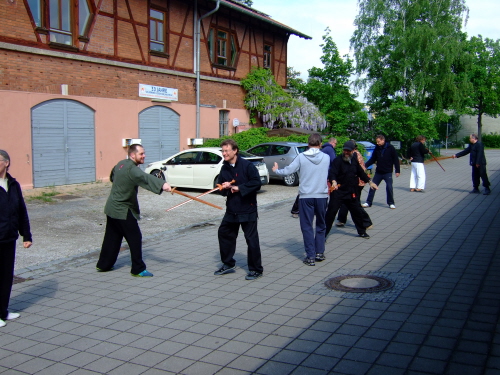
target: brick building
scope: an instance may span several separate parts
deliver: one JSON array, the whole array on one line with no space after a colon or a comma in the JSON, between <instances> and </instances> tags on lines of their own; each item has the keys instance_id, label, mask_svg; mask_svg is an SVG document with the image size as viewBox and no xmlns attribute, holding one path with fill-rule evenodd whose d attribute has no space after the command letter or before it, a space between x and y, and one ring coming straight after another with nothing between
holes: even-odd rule
<instances>
[{"instance_id":1,"label":"brick building","mask_svg":"<svg viewBox=\"0 0 500 375\"><path fill-rule=\"evenodd\" d=\"M191 146L194 139L215 138L235 131L233 124L239 123L238 129L248 127L249 116L243 104L244 92L239 82L254 66L271 68L279 85L286 86L287 44L289 36L309 37L255 10L230 0L38 0L5 0L0 6L0 148L8 151L12 159L11 172L25 188L108 180L111 167L126 154L126 143L139 138L146 149L146 163L162 159ZM200 48L197 52L198 36Z\"/></svg>"}]
</instances>

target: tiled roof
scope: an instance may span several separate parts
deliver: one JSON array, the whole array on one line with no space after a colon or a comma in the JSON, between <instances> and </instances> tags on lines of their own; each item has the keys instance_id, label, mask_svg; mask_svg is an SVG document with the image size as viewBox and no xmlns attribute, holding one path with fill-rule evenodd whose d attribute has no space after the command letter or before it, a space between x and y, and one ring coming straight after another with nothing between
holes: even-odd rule
<instances>
[{"instance_id":1,"label":"tiled roof","mask_svg":"<svg viewBox=\"0 0 500 375\"><path fill-rule=\"evenodd\" d=\"M296 30L288 26L274 20L270 16L251 7L245 5L236 1L230 0L220 0L220 5L227 7L262 21L273 25L279 28L284 30L289 33L300 37L306 39L311 39L313 38ZM213 0L211 1L215 2L218 0Z\"/></svg>"}]
</instances>

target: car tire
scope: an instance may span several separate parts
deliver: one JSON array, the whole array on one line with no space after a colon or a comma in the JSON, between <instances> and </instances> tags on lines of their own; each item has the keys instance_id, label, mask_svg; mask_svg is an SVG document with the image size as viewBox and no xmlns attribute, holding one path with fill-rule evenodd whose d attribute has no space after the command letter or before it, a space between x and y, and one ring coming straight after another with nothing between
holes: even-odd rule
<instances>
[{"instance_id":1,"label":"car tire","mask_svg":"<svg viewBox=\"0 0 500 375\"><path fill-rule=\"evenodd\" d=\"M299 177L297 173L293 173L292 175L286 176L284 177L283 181L285 185L291 187L299 185Z\"/></svg>"},{"instance_id":2,"label":"car tire","mask_svg":"<svg viewBox=\"0 0 500 375\"><path fill-rule=\"evenodd\" d=\"M213 183L213 187L214 189L218 187L217 186L219 176L216 176Z\"/></svg>"},{"instance_id":3,"label":"car tire","mask_svg":"<svg viewBox=\"0 0 500 375\"><path fill-rule=\"evenodd\" d=\"M156 177L164 180L164 181L166 180L164 175L163 171L157 169L150 171L150 174Z\"/></svg>"}]
</instances>

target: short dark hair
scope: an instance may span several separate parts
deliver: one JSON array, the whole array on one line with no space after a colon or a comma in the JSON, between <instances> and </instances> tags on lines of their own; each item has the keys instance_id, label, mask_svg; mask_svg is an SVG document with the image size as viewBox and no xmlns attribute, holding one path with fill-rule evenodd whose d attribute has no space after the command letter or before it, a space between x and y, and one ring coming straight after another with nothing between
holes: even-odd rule
<instances>
[{"instance_id":1,"label":"short dark hair","mask_svg":"<svg viewBox=\"0 0 500 375\"><path fill-rule=\"evenodd\" d=\"M376 136L376 139L379 139L385 141L385 136L381 134L380 134Z\"/></svg>"},{"instance_id":2,"label":"short dark hair","mask_svg":"<svg viewBox=\"0 0 500 375\"><path fill-rule=\"evenodd\" d=\"M472 137L474 139L478 140L478 135L474 133L473 133L469 136Z\"/></svg>"},{"instance_id":3,"label":"short dark hair","mask_svg":"<svg viewBox=\"0 0 500 375\"><path fill-rule=\"evenodd\" d=\"M10 157L8 153L4 150L0 149L0 156L5 160L9 162L9 166L7 166L7 170L9 169L10 165Z\"/></svg>"},{"instance_id":4,"label":"short dark hair","mask_svg":"<svg viewBox=\"0 0 500 375\"><path fill-rule=\"evenodd\" d=\"M236 142L232 139L227 139L223 141L220 146L222 148L224 146L231 146L232 150L240 151L239 150L239 148Z\"/></svg>"},{"instance_id":5,"label":"short dark hair","mask_svg":"<svg viewBox=\"0 0 500 375\"><path fill-rule=\"evenodd\" d=\"M314 147L320 146L322 142L322 138L321 137L318 133L313 133L315 134L311 134L308 139L308 145Z\"/></svg>"},{"instance_id":6,"label":"short dark hair","mask_svg":"<svg viewBox=\"0 0 500 375\"><path fill-rule=\"evenodd\" d=\"M141 144L133 144L129 146L128 153L129 157L132 153L133 154L137 152L139 147L144 148Z\"/></svg>"},{"instance_id":7,"label":"short dark hair","mask_svg":"<svg viewBox=\"0 0 500 375\"><path fill-rule=\"evenodd\" d=\"M422 135L418 135L416 138L416 139L417 142L421 142L422 140L426 140L426 137Z\"/></svg>"}]
</instances>

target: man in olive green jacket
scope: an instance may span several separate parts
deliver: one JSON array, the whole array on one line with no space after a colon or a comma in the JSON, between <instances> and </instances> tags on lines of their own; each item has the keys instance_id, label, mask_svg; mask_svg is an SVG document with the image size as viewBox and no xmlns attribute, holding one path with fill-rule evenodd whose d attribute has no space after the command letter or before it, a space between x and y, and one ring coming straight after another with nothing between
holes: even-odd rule
<instances>
[{"instance_id":1,"label":"man in olive green jacket","mask_svg":"<svg viewBox=\"0 0 500 375\"><path fill-rule=\"evenodd\" d=\"M99 259L96 267L99 272L111 271L117 259L123 238L125 237L130 249L132 265L131 272L133 276L143 277L154 276L147 270L142 258L142 235L137 221L141 218L137 196L139 186L160 195L164 191L171 191L170 185L162 180L144 172L137 166L144 163L145 155L144 148L138 144L132 144L129 149L128 154L129 158L121 161L113 168L110 177L112 188L104 209L107 219L106 228Z\"/></svg>"}]
</instances>

